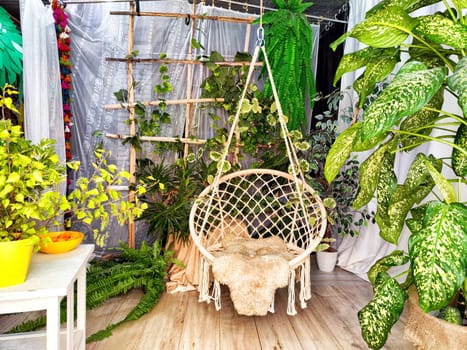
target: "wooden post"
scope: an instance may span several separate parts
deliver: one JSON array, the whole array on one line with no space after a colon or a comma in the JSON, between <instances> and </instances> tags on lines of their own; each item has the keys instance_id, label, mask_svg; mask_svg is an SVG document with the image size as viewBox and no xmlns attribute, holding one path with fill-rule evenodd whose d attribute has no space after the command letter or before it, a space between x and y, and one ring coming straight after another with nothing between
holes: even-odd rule
<instances>
[{"instance_id":1,"label":"wooden post","mask_svg":"<svg viewBox=\"0 0 467 350\"><path fill-rule=\"evenodd\" d=\"M133 67L133 63L130 59L128 62L128 100L129 106L128 106L130 126L130 136L134 136L136 134L135 115L135 109L134 105L135 101L134 94ZM134 20L135 4L132 0L130 3L130 9L128 37L128 56L133 56L134 34ZM135 183L136 157L136 152L134 147L130 145L129 161L130 183ZM133 221L128 224L128 244L129 248L135 248L135 225ZM134 202L134 192L130 189L129 192L129 201Z\"/></svg>"}]
</instances>

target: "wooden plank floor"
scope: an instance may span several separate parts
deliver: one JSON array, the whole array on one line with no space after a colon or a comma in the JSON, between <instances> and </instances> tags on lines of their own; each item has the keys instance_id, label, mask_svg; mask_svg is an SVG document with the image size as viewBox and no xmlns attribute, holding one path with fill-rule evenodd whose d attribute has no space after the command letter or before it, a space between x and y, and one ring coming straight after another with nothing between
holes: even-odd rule
<instances>
[{"instance_id":1,"label":"wooden plank floor","mask_svg":"<svg viewBox=\"0 0 467 350\"><path fill-rule=\"evenodd\" d=\"M112 336L100 342L87 344L86 350L184 350L188 349L211 350L306 350L368 349L361 337L357 316L357 311L366 304L372 295L371 286L352 274L338 268L332 273L319 272L312 263L312 296L306 309L297 308L298 314L294 316L286 315L287 299L287 289L281 289L276 294L275 313L266 316L250 317L238 315L234 309L227 288L222 289L222 310L216 311L213 304L198 303L198 292L189 292L173 294L164 294L155 308L141 319L121 326L114 331ZM133 291L127 295L110 300L102 306L87 313L87 335L105 327L110 322L116 322L123 318L138 301L141 295L140 291ZM403 331L405 316L394 326L384 349L410 350L415 349L403 336ZM18 321L18 316L0 317L0 331L8 329L6 323Z\"/></svg>"},{"instance_id":2,"label":"wooden plank floor","mask_svg":"<svg viewBox=\"0 0 467 350\"><path fill-rule=\"evenodd\" d=\"M350 273L338 268L332 273L318 272L313 263L312 274L312 296L306 309L297 308L298 314L293 316L286 315L287 299L287 289L281 289L276 294L275 313L265 316L251 317L238 315L234 309L227 288L222 289L222 309L216 312L213 304L198 303L198 292L189 292L174 294L164 294L154 309L138 321L124 325L114 331L113 336L103 341L87 345L86 350L126 349L141 350L184 350L188 349L211 350L306 350L368 349L361 336L356 312L369 301L372 295L371 285ZM123 318L139 297L139 293L132 292L129 297L116 299L98 309L88 312L88 334L102 328L105 323ZM402 320L394 326L384 349L410 350L415 349L403 336L404 314Z\"/></svg>"}]
</instances>

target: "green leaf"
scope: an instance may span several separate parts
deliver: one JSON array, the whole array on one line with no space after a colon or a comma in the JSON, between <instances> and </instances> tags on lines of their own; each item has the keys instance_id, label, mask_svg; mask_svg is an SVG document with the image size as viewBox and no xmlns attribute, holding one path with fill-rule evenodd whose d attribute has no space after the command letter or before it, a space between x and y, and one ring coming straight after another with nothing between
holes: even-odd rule
<instances>
[{"instance_id":1,"label":"green leaf","mask_svg":"<svg viewBox=\"0 0 467 350\"><path fill-rule=\"evenodd\" d=\"M414 29L414 34L419 36L433 43L443 45L447 45L457 49L462 49L467 48L467 26L461 24L453 21L450 17L447 17L440 13L436 13L431 15L417 17L420 22Z\"/></svg>"},{"instance_id":2,"label":"green leaf","mask_svg":"<svg viewBox=\"0 0 467 350\"><path fill-rule=\"evenodd\" d=\"M364 113L363 127L361 128L363 141L385 133L405 116L412 115L421 109L427 102L431 100L436 93L441 87L446 75L444 68L424 69L419 69L425 66L421 63L412 61L405 64L399 71L394 79L373 102Z\"/></svg>"},{"instance_id":3,"label":"green leaf","mask_svg":"<svg viewBox=\"0 0 467 350\"><path fill-rule=\"evenodd\" d=\"M441 88L427 104L419 111L403 120L400 126L401 130L419 134L420 135L429 135L434 127L426 127L432 124L438 116L444 101L444 88ZM403 147L410 147L406 150L412 149L422 143L428 140L422 136L402 135L401 140Z\"/></svg>"},{"instance_id":4,"label":"green leaf","mask_svg":"<svg viewBox=\"0 0 467 350\"><path fill-rule=\"evenodd\" d=\"M399 318L402 312L408 294L402 289L397 281L389 276L386 272L380 272L376 279L374 287L374 297L367 305L358 312L358 317L360 324L363 338L367 344L372 349L379 349L383 347L386 342L389 333L393 325Z\"/></svg>"},{"instance_id":5,"label":"green leaf","mask_svg":"<svg viewBox=\"0 0 467 350\"><path fill-rule=\"evenodd\" d=\"M461 152L458 148L453 148L451 157L451 161L452 167L456 175L460 177L466 177L467 175L467 124L461 124L458 128L454 141L454 144L462 149L465 152Z\"/></svg>"},{"instance_id":6,"label":"green leaf","mask_svg":"<svg viewBox=\"0 0 467 350\"><path fill-rule=\"evenodd\" d=\"M384 156L388 149L388 143L379 148L366 159L360 166L360 180L359 189L356 197L352 205L356 211L357 210L368 203L372 199L378 184L381 167L383 162Z\"/></svg>"},{"instance_id":7,"label":"green leaf","mask_svg":"<svg viewBox=\"0 0 467 350\"><path fill-rule=\"evenodd\" d=\"M336 139L330 149L326 158L324 173L326 180L330 183L332 182L339 172L341 168L349 157L352 150L352 146L358 131L361 125L355 124L342 132Z\"/></svg>"},{"instance_id":8,"label":"green leaf","mask_svg":"<svg viewBox=\"0 0 467 350\"><path fill-rule=\"evenodd\" d=\"M388 48L400 45L406 40L409 34L418 23L417 19L410 17L400 6L391 6L379 11L375 12L372 16L368 17L362 22L356 25L351 31L350 36L355 38L366 45L378 48Z\"/></svg>"},{"instance_id":9,"label":"green leaf","mask_svg":"<svg viewBox=\"0 0 467 350\"><path fill-rule=\"evenodd\" d=\"M374 265L370 269L367 274L369 279L372 284L375 284L377 276L378 276L379 272L387 272L391 267L396 266L401 266L409 262L409 257L407 253L401 250L395 250L388 255L376 261Z\"/></svg>"},{"instance_id":10,"label":"green leaf","mask_svg":"<svg viewBox=\"0 0 467 350\"><path fill-rule=\"evenodd\" d=\"M395 55L397 51L393 48L389 49L381 49L368 47L363 49L362 49L355 52L343 55L340 61L334 77L333 86L337 83L344 73L350 72L363 67L372 62L379 61L383 56L387 60L391 60Z\"/></svg>"},{"instance_id":11,"label":"green leaf","mask_svg":"<svg viewBox=\"0 0 467 350\"><path fill-rule=\"evenodd\" d=\"M449 204L456 201L456 192L454 186L433 166L431 162L426 159L424 162L429 172L440 192L445 202Z\"/></svg>"},{"instance_id":12,"label":"green leaf","mask_svg":"<svg viewBox=\"0 0 467 350\"><path fill-rule=\"evenodd\" d=\"M390 225L390 218L388 214L389 208L391 201L393 195L397 188L397 178L394 172L394 166L395 154L390 151L386 151L381 164L381 168L376 191L377 191L377 197L378 203L377 210L375 218L380 222L383 221L385 225Z\"/></svg>"},{"instance_id":13,"label":"green leaf","mask_svg":"<svg viewBox=\"0 0 467 350\"><path fill-rule=\"evenodd\" d=\"M465 88L467 85L467 55L461 58L456 66L454 73L448 78L448 85L454 92L458 94L458 103L462 110L464 115L467 115L467 89Z\"/></svg>"},{"instance_id":14,"label":"green leaf","mask_svg":"<svg viewBox=\"0 0 467 350\"><path fill-rule=\"evenodd\" d=\"M403 228L406 217L413 205L418 203L428 195L434 186L434 182L425 164L426 161L430 161L434 165L435 169L440 170L442 165L441 161L431 156L427 157L424 154L418 153L410 168L405 181L403 185L398 185L395 190L392 196L386 213L379 213L375 218L380 230L380 236L390 243L397 244L401 232Z\"/></svg>"},{"instance_id":15,"label":"green leaf","mask_svg":"<svg viewBox=\"0 0 467 350\"><path fill-rule=\"evenodd\" d=\"M368 96L373 93L377 84L385 79L393 70L396 65L401 59L395 55L395 49L390 51L394 51L394 55L380 57L377 59L368 63L364 72L362 76L361 76L354 82L353 86L359 97L359 106L361 109L364 105Z\"/></svg>"},{"instance_id":16,"label":"green leaf","mask_svg":"<svg viewBox=\"0 0 467 350\"><path fill-rule=\"evenodd\" d=\"M440 309L448 304L461 287L466 277L467 265L467 221L467 207L461 203L454 203L448 204L440 202L430 202L426 207L422 226L419 230L413 231L409 239L409 249L415 282L419 296L419 305L425 312Z\"/></svg>"}]
</instances>

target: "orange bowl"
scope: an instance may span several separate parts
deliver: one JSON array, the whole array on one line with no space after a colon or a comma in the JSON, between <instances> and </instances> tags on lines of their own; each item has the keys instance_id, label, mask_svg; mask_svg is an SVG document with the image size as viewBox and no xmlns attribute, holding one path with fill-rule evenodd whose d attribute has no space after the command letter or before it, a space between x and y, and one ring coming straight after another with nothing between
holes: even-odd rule
<instances>
[{"instance_id":1,"label":"orange bowl","mask_svg":"<svg viewBox=\"0 0 467 350\"><path fill-rule=\"evenodd\" d=\"M82 232L74 231L59 231L55 232L50 232L40 237L43 238L49 237L51 241L47 244L41 240L40 245L40 252L50 254L58 254L67 252L72 250L79 246L84 238L84 234Z\"/></svg>"}]
</instances>

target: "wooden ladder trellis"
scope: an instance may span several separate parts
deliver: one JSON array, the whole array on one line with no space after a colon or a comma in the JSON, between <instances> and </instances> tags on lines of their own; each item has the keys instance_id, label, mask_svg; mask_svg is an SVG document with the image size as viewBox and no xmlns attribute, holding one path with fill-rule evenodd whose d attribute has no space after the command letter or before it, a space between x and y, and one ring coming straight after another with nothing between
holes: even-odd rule
<instances>
[{"instance_id":1,"label":"wooden ladder trellis","mask_svg":"<svg viewBox=\"0 0 467 350\"><path fill-rule=\"evenodd\" d=\"M111 11L110 15L124 15L129 16L128 41L128 48L127 53L129 58L106 58L106 61L122 62L126 62L128 67L128 75L127 79L128 89L128 102L123 104L108 104L103 107L107 110L127 109L129 114L129 135L110 134L106 134L106 137L116 139L124 139L128 137L136 136L135 109L136 103L134 91L133 69L135 64L144 63L187 64L187 94L185 99L173 100L167 100L163 102L168 105L186 104L185 123L185 135L181 137L145 136L138 138L142 141L161 142L180 142L184 144L184 157L188 156L189 144L204 144L206 140L196 138L196 135L191 135L190 133L193 120L194 108L194 103L222 102L222 98L192 98L193 78L193 67L203 63L198 60L193 59L193 54L191 44L188 48L187 59L183 60L171 59L164 59L132 58L134 46L135 16L160 17L170 17L184 19L190 19L191 24L190 39L194 38L196 28L195 24L196 20L213 20L238 23L245 23L247 26L244 51L248 51L251 29L251 25L253 21L252 17L244 18L240 18L221 16L214 16L196 15L197 0L193 0L193 9L191 14L156 12L136 12L136 5L134 0L129 0L130 7L130 11ZM136 149L130 144L129 165L130 183L135 183L136 159ZM130 248L135 248L135 223L128 223L128 244ZM230 66L249 65L251 62L216 62L216 64ZM162 101L147 101L142 103L146 106L158 106ZM126 188L129 192L129 198L132 202L135 196L134 192Z\"/></svg>"}]
</instances>

